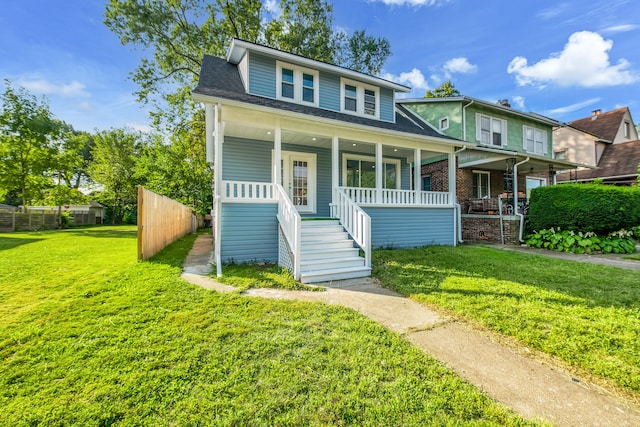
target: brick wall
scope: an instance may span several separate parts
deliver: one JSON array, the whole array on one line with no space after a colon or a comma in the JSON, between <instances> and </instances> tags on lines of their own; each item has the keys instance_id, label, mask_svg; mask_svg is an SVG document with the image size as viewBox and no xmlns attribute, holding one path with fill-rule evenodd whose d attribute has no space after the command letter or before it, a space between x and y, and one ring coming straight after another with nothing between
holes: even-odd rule
<instances>
[{"instance_id":1,"label":"brick wall","mask_svg":"<svg viewBox=\"0 0 640 427\"><path fill-rule=\"evenodd\" d=\"M500 226L500 220L498 216L478 215L462 215L462 237L464 241L473 242L501 243ZM518 219L503 219L503 228L505 244L520 244L518 239L520 222Z\"/></svg>"}]
</instances>

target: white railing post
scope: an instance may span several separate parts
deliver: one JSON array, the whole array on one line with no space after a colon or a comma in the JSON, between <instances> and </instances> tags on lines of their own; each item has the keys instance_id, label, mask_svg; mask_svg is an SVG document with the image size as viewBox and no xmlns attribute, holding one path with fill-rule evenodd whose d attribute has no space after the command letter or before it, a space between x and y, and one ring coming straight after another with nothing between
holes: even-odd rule
<instances>
[{"instance_id":1,"label":"white railing post","mask_svg":"<svg viewBox=\"0 0 640 427\"><path fill-rule=\"evenodd\" d=\"M292 273L296 281L300 279L300 263L301 241L301 219L300 215L292 203L283 187L277 183L275 186L275 194L278 204L278 213L277 217L290 250L293 257L292 264L293 269Z\"/></svg>"}]
</instances>

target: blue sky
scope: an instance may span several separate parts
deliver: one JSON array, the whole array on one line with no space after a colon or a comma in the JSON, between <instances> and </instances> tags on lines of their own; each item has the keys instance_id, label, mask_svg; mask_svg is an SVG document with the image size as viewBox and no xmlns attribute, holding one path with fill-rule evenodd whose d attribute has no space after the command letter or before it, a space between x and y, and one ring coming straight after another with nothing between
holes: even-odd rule
<instances>
[{"instance_id":1,"label":"blue sky","mask_svg":"<svg viewBox=\"0 0 640 427\"><path fill-rule=\"evenodd\" d=\"M640 2L629 0L571 0L563 2L490 0L334 0L334 25L349 32L365 28L370 35L387 37L391 44L392 53L381 76L415 88L409 96L422 97L427 89L435 88L448 78L465 95L489 101L508 98L515 109L547 115L564 122L588 116L594 108L607 111L624 106L630 107L635 121L640 121ZM134 101L135 84L129 80L129 74L138 64L140 54L121 44L103 24L104 2L93 0L6 0L0 12L0 76L39 95L46 95L55 115L80 129L88 131L126 126L145 130L149 123L147 110ZM277 0L267 2L277 6Z\"/></svg>"}]
</instances>

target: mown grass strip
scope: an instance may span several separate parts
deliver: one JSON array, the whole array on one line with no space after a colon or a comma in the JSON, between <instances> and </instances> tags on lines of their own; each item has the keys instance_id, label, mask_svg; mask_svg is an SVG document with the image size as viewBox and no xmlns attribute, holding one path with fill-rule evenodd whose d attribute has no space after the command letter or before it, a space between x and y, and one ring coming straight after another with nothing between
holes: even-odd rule
<instances>
[{"instance_id":1,"label":"mown grass strip","mask_svg":"<svg viewBox=\"0 0 640 427\"><path fill-rule=\"evenodd\" d=\"M322 304L254 299L234 294L219 294L193 286L180 279L180 265L193 241L192 235L176 243L148 262L136 262L135 229L128 227L108 227L91 229L0 235L0 425L161 425L457 425L529 425L400 338L351 310Z\"/></svg>"},{"instance_id":2,"label":"mown grass strip","mask_svg":"<svg viewBox=\"0 0 640 427\"><path fill-rule=\"evenodd\" d=\"M376 250L374 257L375 275L386 285L421 302L443 308L463 318L517 339L523 344L560 358L570 365L625 389L636 398L640 398L640 281L637 271L574 262L477 246L431 247L409 250Z\"/></svg>"}]
</instances>

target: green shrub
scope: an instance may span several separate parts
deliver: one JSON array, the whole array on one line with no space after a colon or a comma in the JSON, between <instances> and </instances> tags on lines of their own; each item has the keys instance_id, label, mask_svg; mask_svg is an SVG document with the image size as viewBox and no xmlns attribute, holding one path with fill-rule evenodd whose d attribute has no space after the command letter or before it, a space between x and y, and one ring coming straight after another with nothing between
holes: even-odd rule
<instances>
[{"instance_id":1,"label":"green shrub","mask_svg":"<svg viewBox=\"0 0 640 427\"><path fill-rule=\"evenodd\" d=\"M565 184L553 186L541 187L533 189L529 203L529 223L532 230L541 230L555 228L577 232L592 232L603 235L622 229L630 229L640 223L640 188L630 187L621 187L592 184Z\"/></svg>"},{"instance_id":2,"label":"green shrub","mask_svg":"<svg viewBox=\"0 0 640 427\"><path fill-rule=\"evenodd\" d=\"M632 253L636 251L635 243L632 237L634 232L625 230L621 230L607 234L605 237L600 237L592 232L576 232L569 230L562 230L552 228L543 230L530 234L527 238L526 243L528 246L564 252L571 252L579 254L590 254L596 252L621 254Z\"/></svg>"}]
</instances>

